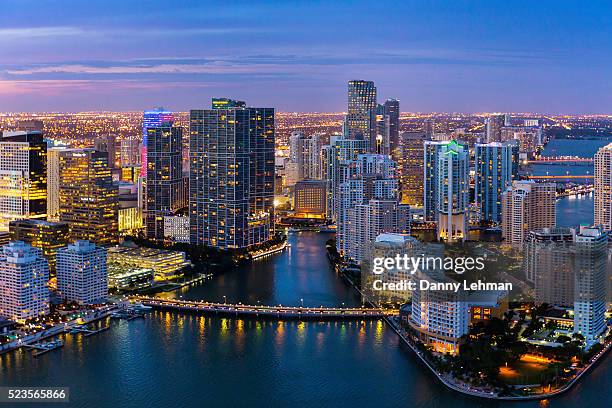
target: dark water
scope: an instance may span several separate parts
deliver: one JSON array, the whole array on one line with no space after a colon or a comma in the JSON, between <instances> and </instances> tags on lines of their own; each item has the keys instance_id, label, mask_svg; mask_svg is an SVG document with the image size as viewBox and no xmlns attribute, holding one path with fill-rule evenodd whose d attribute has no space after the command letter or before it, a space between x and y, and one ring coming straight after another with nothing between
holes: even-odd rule
<instances>
[{"instance_id":1,"label":"dark water","mask_svg":"<svg viewBox=\"0 0 612 408\"><path fill-rule=\"evenodd\" d=\"M70 386L72 403L57 406L96 407L383 407L538 407L538 402L508 404L473 399L448 391L436 381L398 340L397 336L380 322L318 323L282 322L227 319L155 312L146 319L129 322L113 322L110 330L88 338L66 336L66 346L35 360L23 351L0 356L0 385L25 386ZM191 298L210 297L220 301L225 294L228 301L298 304L303 297L305 304L327 305L358 304L359 300L330 270L325 259L325 234L302 233L290 235L291 250L254 264L251 268L224 275L179 295ZM612 385L612 368L609 357L570 393L550 401L549 407L604 407L609 400L609 390Z\"/></svg>"},{"instance_id":2,"label":"dark water","mask_svg":"<svg viewBox=\"0 0 612 408\"><path fill-rule=\"evenodd\" d=\"M558 200L556 204L557 216L557 225L564 227L577 227L581 225L592 225L594 221L594 202L593 193L587 195L564 197Z\"/></svg>"},{"instance_id":3,"label":"dark water","mask_svg":"<svg viewBox=\"0 0 612 408\"><path fill-rule=\"evenodd\" d=\"M547 144L541 156L576 156L586 158L593 158L598 149L610 143L610 140L583 140L561 139L554 139ZM541 164L532 166L532 174L541 176L546 175L556 176L575 175L593 175L594 167L592 164L588 165L583 164L577 165L549 165ZM570 181L576 183L592 183L592 180L586 179L571 179ZM568 180L558 179L555 181L562 182Z\"/></svg>"}]
</instances>

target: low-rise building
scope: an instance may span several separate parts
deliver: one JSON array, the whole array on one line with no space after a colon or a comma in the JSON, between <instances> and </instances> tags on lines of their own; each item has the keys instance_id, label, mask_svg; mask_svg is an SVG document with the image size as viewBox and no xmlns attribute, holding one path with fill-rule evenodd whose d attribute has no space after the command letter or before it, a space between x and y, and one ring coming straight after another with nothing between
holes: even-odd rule
<instances>
[{"instance_id":1,"label":"low-rise building","mask_svg":"<svg viewBox=\"0 0 612 408\"><path fill-rule=\"evenodd\" d=\"M161 249L149 248L134 246L115 246L108 249L108 261L110 265L138 268L148 268L154 270L155 280L163 280L173 278L181 274L184 268L190 265L184 252Z\"/></svg>"}]
</instances>

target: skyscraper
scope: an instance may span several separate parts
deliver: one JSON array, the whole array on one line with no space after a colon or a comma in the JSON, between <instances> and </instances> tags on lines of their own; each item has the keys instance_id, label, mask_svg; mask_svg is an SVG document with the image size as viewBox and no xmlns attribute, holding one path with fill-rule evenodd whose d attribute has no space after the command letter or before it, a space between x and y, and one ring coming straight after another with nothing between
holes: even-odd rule
<instances>
[{"instance_id":1,"label":"skyscraper","mask_svg":"<svg viewBox=\"0 0 612 408\"><path fill-rule=\"evenodd\" d=\"M426 134L422 132L405 132L401 134L400 151L398 163L400 171L400 182L401 202L412 207L423 207L424 164L424 143L427 138Z\"/></svg>"},{"instance_id":2,"label":"skyscraper","mask_svg":"<svg viewBox=\"0 0 612 408\"><path fill-rule=\"evenodd\" d=\"M438 155L437 188L436 187L437 231L438 239L450 242L464 240L467 236L468 215L467 210L469 202L469 153L466 147L459 144L454 140L443 145Z\"/></svg>"},{"instance_id":3,"label":"skyscraper","mask_svg":"<svg viewBox=\"0 0 612 408\"><path fill-rule=\"evenodd\" d=\"M61 222L51 222L43 220L33 219L24 219L10 222L11 241L22 241L35 247L42 250L42 254L49 261L49 270L51 275L55 275L56 269L56 253L58 249L67 245L69 241L69 227L67 223Z\"/></svg>"},{"instance_id":4,"label":"skyscraper","mask_svg":"<svg viewBox=\"0 0 612 408\"><path fill-rule=\"evenodd\" d=\"M44 141L41 133L37 131L17 131L0 133L0 232L9 230L9 221L26 218L47 219L47 145Z\"/></svg>"},{"instance_id":5,"label":"skyscraper","mask_svg":"<svg viewBox=\"0 0 612 408\"><path fill-rule=\"evenodd\" d=\"M502 142L502 129L504 125L505 121L505 116L497 114L498 115L491 115L485 119L486 133L486 143L495 142Z\"/></svg>"},{"instance_id":6,"label":"skyscraper","mask_svg":"<svg viewBox=\"0 0 612 408\"><path fill-rule=\"evenodd\" d=\"M60 207L60 220L69 223L71 239L75 240L80 239L92 241L100 245L112 245L118 240L118 188L113 183L110 169L107 162L108 158L107 154L90 149L72 149L60 153L60 187L59 191Z\"/></svg>"},{"instance_id":7,"label":"skyscraper","mask_svg":"<svg viewBox=\"0 0 612 408\"><path fill-rule=\"evenodd\" d=\"M389 98L384 102L384 113L387 118L388 116L388 130L390 150L389 153L395 161L398 161L400 154L399 150L400 144L400 125L399 121L400 111L399 100Z\"/></svg>"},{"instance_id":8,"label":"skyscraper","mask_svg":"<svg viewBox=\"0 0 612 408\"><path fill-rule=\"evenodd\" d=\"M361 139L368 140L370 144L370 149L375 153L377 132L376 129L376 112L377 108L376 95L376 88L373 81L355 80L348 81L348 113L346 118L347 136L350 139Z\"/></svg>"},{"instance_id":9,"label":"skyscraper","mask_svg":"<svg viewBox=\"0 0 612 408\"><path fill-rule=\"evenodd\" d=\"M467 211L469 196L469 180L468 176L469 156L467 147L454 140L442 142L430 141L424 141L424 178L423 191L424 217L426 221L437 222L438 238L448 241L463 240L467 234Z\"/></svg>"},{"instance_id":10,"label":"skyscraper","mask_svg":"<svg viewBox=\"0 0 612 408\"><path fill-rule=\"evenodd\" d=\"M48 262L42 255L42 251L20 241L16 241L3 246L0 251L0 317L20 322L49 313L49 291L47 285L49 278Z\"/></svg>"},{"instance_id":11,"label":"skyscraper","mask_svg":"<svg viewBox=\"0 0 612 408\"><path fill-rule=\"evenodd\" d=\"M116 136L110 134L99 137L95 140L94 145L94 149L98 151L106 152L108 156L108 162L110 168L115 168L116 154L116 144L117 146Z\"/></svg>"},{"instance_id":12,"label":"skyscraper","mask_svg":"<svg viewBox=\"0 0 612 408\"><path fill-rule=\"evenodd\" d=\"M57 250L57 288L62 299L84 305L104 303L108 295L107 250L88 241L78 240L73 244Z\"/></svg>"},{"instance_id":13,"label":"skyscraper","mask_svg":"<svg viewBox=\"0 0 612 408\"><path fill-rule=\"evenodd\" d=\"M142 141L141 164L141 176L145 179L147 170L147 129L156 127L164 123L174 123L174 117L173 112L167 111L160 107L155 110L148 110L143 113Z\"/></svg>"},{"instance_id":14,"label":"skyscraper","mask_svg":"<svg viewBox=\"0 0 612 408\"><path fill-rule=\"evenodd\" d=\"M594 206L595 210L594 215L594 219L595 225L602 225L607 230L612 230L612 143L599 149L595 156L595 177L594 181L595 193Z\"/></svg>"},{"instance_id":15,"label":"skyscraper","mask_svg":"<svg viewBox=\"0 0 612 408\"><path fill-rule=\"evenodd\" d=\"M486 144L475 143L475 201L479 211L480 217L480 221L488 225L493 224L499 224L501 221L501 197L518 173L518 144L514 142L493 142Z\"/></svg>"},{"instance_id":16,"label":"skyscraper","mask_svg":"<svg viewBox=\"0 0 612 408\"><path fill-rule=\"evenodd\" d=\"M164 216L172 215L183 206L185 200L181 200L183 184L182 161L182 127L173 127L171 123L165 122L158 126L147 128L147 176L146 213L146 233L148 239L160 241L164 241Z\"/></svg>"},{"instance_id":17,"label":"skyscraper","mask_svg":"<svg viewBox=\"0 0 612 408\"><path fill-rule=\"evenodd\" d=\"M322 175L321 168L321 138L317 134L306 136L301 131L295 131L291 133L289 140L290 148L290 161L296 164L297 170L297 180L317 179L321 179Z\"/></svg>"},{"instance_id":18,"label":"skyscraper","mask_svg":"<svg viewBox=\"0 0 612 408\"><path fill-rule=\"evenodd\" d=\"M227 107L190 111L190 223L191 243L207 245L220 248L245 248L269 240L273 231L274 210L273 205L275 174L274 159L275 133L273 108L256 108L246 107L236 101L224 100Z\"/></svg>"},{"instance_id":19,"label":"skyscraper","mask_svg":"<svg viewBox=\"0 0 612 408\"><path fill-rule=\"evenodd\" d=\"M66 147L52 147L47 150L47 219L50 221L59 221L59 178L60 152L66 150Z\"/></svg>"},{"instance_id":20,"label":"skyscraper","mask_svg":"<svg viewBox=\"0 0 612 408\"><path fill-rule=\"evenodd\" d=\"M556 209L555 205L556 195L556 185L553 183L537 183L532 180L528 181L522 180L520 181L513 181L511 186L502 194L502 235L507 242L514 244L522 244L524 241L529 231L539 230L554 227L556 223Z\"/></svg>"}]
</instances>

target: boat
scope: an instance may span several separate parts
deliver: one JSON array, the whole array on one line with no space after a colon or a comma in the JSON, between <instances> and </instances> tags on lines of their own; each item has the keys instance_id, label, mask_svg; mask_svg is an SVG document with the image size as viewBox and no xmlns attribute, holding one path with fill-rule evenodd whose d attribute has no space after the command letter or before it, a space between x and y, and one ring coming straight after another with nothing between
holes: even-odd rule
<instances>
[{"instance_id":1,"label":"boat","mask_svg":"<svg viewBox=\"0 0 612 408\"><path fill-rule=\"evenodd\" d=\"M132 308L133 308L134 311L139 312L146 312L152 310L152 308L153 307L144 305L141 303L134 303Z\"/></svg>"}]
</instances>

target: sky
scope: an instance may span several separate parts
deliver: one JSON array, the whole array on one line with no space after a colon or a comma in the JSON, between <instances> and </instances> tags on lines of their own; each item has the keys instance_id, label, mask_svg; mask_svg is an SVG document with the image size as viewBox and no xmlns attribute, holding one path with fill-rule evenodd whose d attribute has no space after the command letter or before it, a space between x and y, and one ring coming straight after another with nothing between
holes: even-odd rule
<instances>
[{"instance_id":1,"label":"sky","mask_svg":"<svg viewBox=\"0 0 612 408\"><path fill-rule=\"evenodd\" d=\"M348 79L368 79L376 82L380 102L389 97L400 99L402 112L485 112L612 113L612 2L608 1L449 0L445 1L326 0L295 1L123 0L0 0L0 112L43 111L141 110L161 106L177 111L208 107L212 96L246 100L250 106L274 107L280 111L346 111Z\"/></svg>"}]
</instances>

